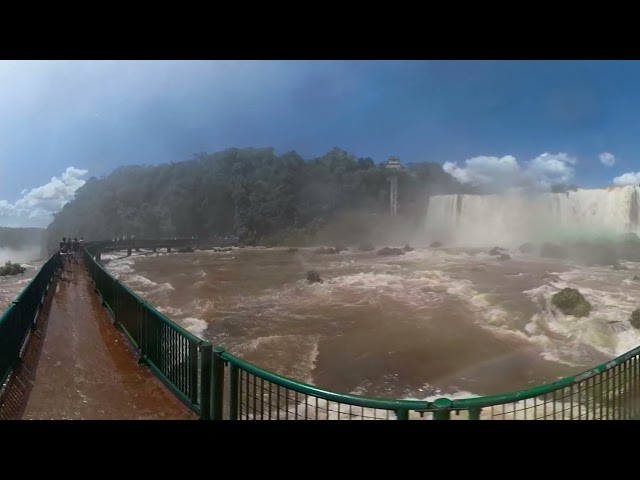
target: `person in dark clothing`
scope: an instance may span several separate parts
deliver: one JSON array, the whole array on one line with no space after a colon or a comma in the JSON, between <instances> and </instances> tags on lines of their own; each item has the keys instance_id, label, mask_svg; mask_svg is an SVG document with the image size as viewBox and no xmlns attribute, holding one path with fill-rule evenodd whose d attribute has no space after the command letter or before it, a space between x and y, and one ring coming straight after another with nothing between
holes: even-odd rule
<instances>
[{"instance_id":1,"label":"person in dark clothing","mask_svg":"<svg viewBox=\"0 0 640 480\"><path fill-rule=\"evenodd\" d=\"M56 267L56 273L60 279L63 279L64 270L64 266L63 261L67 258L69 254L67 248L67 240L64 236L62 240L59 244L59 254Z\"/></svg>"},{"instance_id":2,"label":"person in dark clothing","mask_svg":"<svg viewBox=\"0 0 640 480\"><path fill-rule=\"evenodd\" d=\"M73 261L77 264L78 264L79 244L77 240L77 238L74 238L72 242L72 255Z\"/></svg>"},{"instance_id":3,"label":"person in dark clothing","mask_svg":"<svg viewBox=\"0 0 640 480\"><path fill-rule=\"evenodd\" d=\"M68 259L70 263L71 263L73 255L72 252L72 241L71 237L68 237L67 239L66 248L68 255Z\"/></svg>"}]
</instances>

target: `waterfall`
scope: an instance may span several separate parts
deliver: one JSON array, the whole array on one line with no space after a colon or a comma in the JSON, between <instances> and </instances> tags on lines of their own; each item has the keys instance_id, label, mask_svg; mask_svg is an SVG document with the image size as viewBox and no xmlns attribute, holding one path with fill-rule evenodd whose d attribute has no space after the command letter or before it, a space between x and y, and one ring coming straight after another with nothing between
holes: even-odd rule
<instances>
[{"instance_id":1,"label":"waterfall","mask_svg":"<svg viewBox=\"0 0 640 480\"><path fill-rule=\"evenodd\" d=\"M487 246L491 245L516 246L526 241L538 242L548 240L555 241L585 239L611 236L627 232L640 233L640 203L639 187L627 186L604 189L581 189L564 193L545 193L533 195L514 193L487 195L438 195L430 198L426 216L426 235L428 241L439 240L449 245L466 246Z\"/></svg>"}]
</instances>

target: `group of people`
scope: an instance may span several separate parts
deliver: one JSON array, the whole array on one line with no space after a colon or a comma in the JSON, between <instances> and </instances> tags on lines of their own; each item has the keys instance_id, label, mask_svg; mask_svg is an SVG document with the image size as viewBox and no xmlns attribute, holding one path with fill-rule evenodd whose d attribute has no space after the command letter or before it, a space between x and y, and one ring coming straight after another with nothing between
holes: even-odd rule
<instances>
[{"instance_id":1,"label":"group of people","mask_svg":"<svg viewBox=\"0 0 640 480\"><path fill-rule=\"evenodd\" d=\"M60 243L60 252L62 259L68 259L69 262L75 262L77 265L83 248L84 241L82 236L79 240L76 238L71 239L71 238L64 237Z\"/></svg>"},{"instance_id":2,"label":"group of people","mask_svg":"<svg viewBox=\"0 0 640 480\"><path fill-rule=\"evenodd\" d=\"M125 242L128 240L134 241L135 237L133 234L129 237L128 237L125 235L121 236L123 237L117 236L113 237L112 242Z\"/></svg>"}]
</instances>

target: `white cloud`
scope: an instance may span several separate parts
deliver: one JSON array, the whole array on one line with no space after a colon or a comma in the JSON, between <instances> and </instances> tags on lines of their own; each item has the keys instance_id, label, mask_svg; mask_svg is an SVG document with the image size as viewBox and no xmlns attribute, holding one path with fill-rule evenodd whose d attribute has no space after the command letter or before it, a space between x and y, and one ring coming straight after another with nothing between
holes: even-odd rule
<instances>
[{"instance_id":1,"label":"white cloud","mask_svg":"<svg viewBox=\"0 0 640 480\"><path fill-rule=\"evenodd\" d=\"M569 156L565 153L551 154L545 153L528 162L525 174L533 183L545 188L554 184L567 183L573 178L575 172L573 167L578 161L574 158Z\"/></svg>"},{"instance_id":2,"label":"white cloud","mask_svg":"<svg viewBox=\"0 0 640 480\"><path fill-rule=\"evenodd\" d=\"M629 172L614 178L613 183L618 186L633 185L640 185L640 172Z\"/></svg>"},{"instance_id":3,"label":"white cloud","mask_svg":"<svg viewBox=\"0 0 640 480\"><path fill-rule=\"evenodd\" d=\"M477 186L489 191L500 191L525 187L531 187L547 189L553 184L569 182L575 174L573 166L577 163L576 159L564 153L551 154L545 153L521 165L514 156L509 155L501 157L493 157L481 156L472 158L465 161L462 167L453 162L446 162L442 168L461 182Z\"/></svg>"},{"instance_id":4,"label":"white cloud","mask_svg":"<svg viewBox=\"0 0 640 480\"><path fill-rule=\"evenodd\" d=\"M17 223L24 225L45 226L52 220L53 214L59 211L72 198L75 193L86 182L82 179L89 171L68 167L60 177L54 177L46 184L29 190L25 189L21 191L22 197L13 204L5 200L0 200L0 218L7 217L15 219Z\"/></svg>"},{"instance_id":5,"label":"white cloud","mask_svg":"<svg viewBox=\"0 0 640 480\"><path fill-rule=\"evenodd\" d=\"M615 163L616 159L614 155L608 152L604 152L598 155L601 163L606 166L613 166Z\"/></svg>"},{"instance_id":6,"label":"white cloud","mask_svg":"<svg viewBox=\"0 0 640 480\"><path fill-rule=\"evenodd\" d=\"M457 179L462 183L469 183L475 185L481 185L502 184L515 176L519 173L519 167L515 158L511 156L497 157L478 156L465 161L465 167L458 167L455 163L447 162L443 165L443 169Z\"/></svg>"}]
</instances>

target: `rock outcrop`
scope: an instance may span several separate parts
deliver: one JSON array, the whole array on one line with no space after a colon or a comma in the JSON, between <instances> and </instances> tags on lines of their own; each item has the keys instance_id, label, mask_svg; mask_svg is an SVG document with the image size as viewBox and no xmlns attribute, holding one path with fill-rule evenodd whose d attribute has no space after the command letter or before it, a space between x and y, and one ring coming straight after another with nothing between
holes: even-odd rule
<instances>
[{"instance_id":1,"label":"rock outcrop","mask_svg":"<svg viewBox=\"0 0 640 480\"><path fill-rule=\"evenodd\" d=\"M568 258L568 249L560 245L554 244L550 242L545 242L542 246L540 252L540 256L544 258L553 258L564 259Z\"/></svg>"},{"instance_id":2,"label":"rock outcrop","mask_svg":"<svg viewBox=\"0 0 640 480\"><path fill-rule=\"evenodd\" d=\"M385 256L394 255L404 255L405 253L402 249L398 248L395 248L385 247L377 251L377 255L387 255Z\"/></svg>"},{"instance_id":3,"label":"rock outcrop","mask_svg":"<svg viewBox=\"0 0 640 480\"><path fill-rule=\"evenodd\" d=\"M307 280L310 284L317 283L323 283L323 281L320 276L318 272L314 270L311 270L307 272Z\"/></svg>"},{"instance_id":4,"label":"rock outcrop","mask_svg":"<svg viewBox=\"0 0 640 480\"><path fill-rule=\"evenodd\" d=\"M328 248L322 247L317 248L314 253L319 254L334 254L338 253L335 249L330 247Z\"/></svg>"},{"instance_id":5,"label":"rock outcrop","mask_svg":"<svg viewBox=\"0 0 640 480\"><path fill-rule=\"evenodd\" d=\"M530 254L534 252L535 250L535 245L531 243L527 242L525 243L524 243L519 247L519 251L524 254Z\"/></svg>"},{"instance_id":6,"label":"rock outcrop","mask_svg":"<svg viewBox=\"0 0 640 480\"><path fill-rule=\"evenodd\" d=\"M570 315L578 317L589 316L592 306L577 289L569 288L565 288L552 297L552 304L556 306L560 311L566 315Z\"/></svg>"},{"instance_id":7,"label":"rock outcrop","mask_svg":"<svg viewBox=\"0 0 640 480\"><path fill-rule=\"evenodd\" d=\"M4 266L0 267L0 276L9 276L18 275L23 273L27 270L19 264L15 263L11 263L10 261L7 261Z\"/></svg>"}]
</instances>

